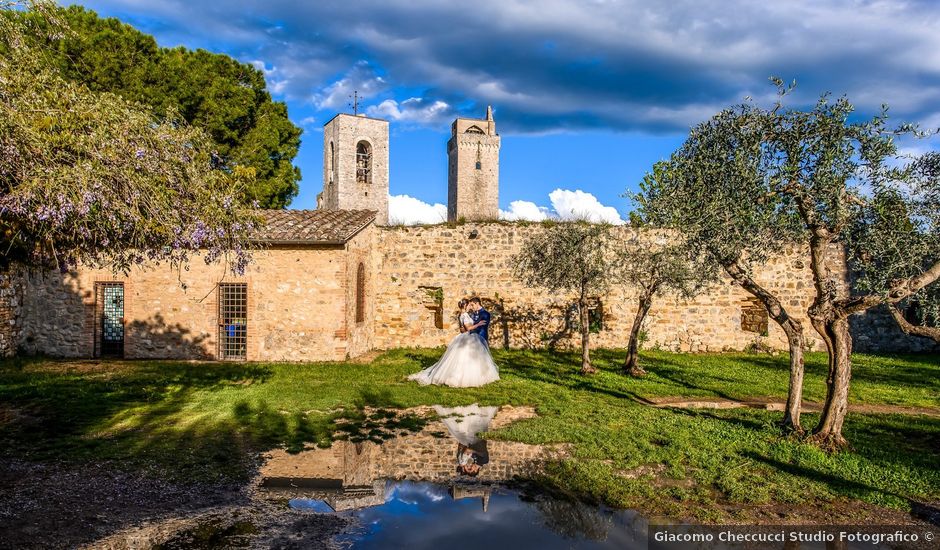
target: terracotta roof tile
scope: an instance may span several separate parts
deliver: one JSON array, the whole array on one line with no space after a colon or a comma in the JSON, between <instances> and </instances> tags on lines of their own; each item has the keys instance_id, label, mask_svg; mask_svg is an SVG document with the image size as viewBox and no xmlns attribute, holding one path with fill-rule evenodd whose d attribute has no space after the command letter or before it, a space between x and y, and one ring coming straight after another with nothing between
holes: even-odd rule
<instances>
[{"instance_id":1,"label":"terracotta roof tile","mask_svg":"<svg viewBox=\"0 0 940 550\"><path fill-rule=\"evenodd\" d=\"M346 242L375 220L376 212L365 210L269 210L258 210L265 224L260 230L259 241L273 243L340 244Z\"/></svg>"}]
</instances>

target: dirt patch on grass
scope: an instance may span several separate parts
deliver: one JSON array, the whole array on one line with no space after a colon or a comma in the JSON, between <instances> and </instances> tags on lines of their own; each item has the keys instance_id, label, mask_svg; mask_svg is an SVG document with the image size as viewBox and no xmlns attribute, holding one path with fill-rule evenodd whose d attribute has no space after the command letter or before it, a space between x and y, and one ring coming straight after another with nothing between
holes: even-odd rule
<instances>
[{"instance_id":1,"label":"dirt patch on grass","mask_svg":"<svg viewBox=\"0 0 940 550\"><path fill-rule=\"evenodd\" d=\"M23 371L34 373L67 374L92 374L109 373L121 370L133 365L129 362L109 360L105 361L93 360L70 360L66 361L37 359L26 362L23 366Z\"/></svg>"},{"instance_id":2,"label":"dirt patch on grass","mask_svg":"<svg viewBox=\"0 0 940 550\"><path fill-rule=\"evenodd\" d=\"M155 476L123 472L118 465L106 462L95 464L36 463L17 459L3 459L0 466L0 522L3 526L0 548L31 548L72 547L100 539L137 523L245 500L242 488L229 484L174 484Z\"/></svg>"},{"instance_id":3,"label":"dirt patch on grass","mask_svg":"<svg viewBox=\"0 0 940 550\"><path fill-rule=\"evenodd\" d=\"M203 512L194 516L173 518L121 531L96 541L84 548L105 548L112 550L147 548L166 550L190 548L274 548L293 549L310 548L331 549L335 547L332 539L348 527L351 521L347 518L335 515L297 512L279 504L256 501L251 506L223 507Z\"/></svg>"}]
</instances>

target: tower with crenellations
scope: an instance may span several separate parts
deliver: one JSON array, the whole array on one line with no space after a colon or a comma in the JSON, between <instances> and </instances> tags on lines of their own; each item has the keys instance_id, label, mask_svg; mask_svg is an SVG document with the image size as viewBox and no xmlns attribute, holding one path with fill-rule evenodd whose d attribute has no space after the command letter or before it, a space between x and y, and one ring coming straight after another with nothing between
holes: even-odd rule
<instances>
[{"instance_id":1,"label":"tower with crenellations","mask_svg":"<svg viewBox=\"0 0 940 550\"><path fill-rule=\"evenodd\" d=\"M334 117L324 125L323 178L323 190L318 199L317 209L330 210L373 210L377 212L375 223L384 226L388 220L389 175L389 121L364 116L341 113Z\"/></svg>"},{"instance_id":2,"label":"tower with crenellations","mask_svg":"<svg viewBox=\"0 0 940 550\"><path fill-rule=\"evenodd\" d=\"M496 127L491 106L487 108L485 119L457 118L452 125L452 135L447 145L448 163L448 221L481 221L498 219L499 164L500 138L496 131Z\"/></svg>"}]
</instances>

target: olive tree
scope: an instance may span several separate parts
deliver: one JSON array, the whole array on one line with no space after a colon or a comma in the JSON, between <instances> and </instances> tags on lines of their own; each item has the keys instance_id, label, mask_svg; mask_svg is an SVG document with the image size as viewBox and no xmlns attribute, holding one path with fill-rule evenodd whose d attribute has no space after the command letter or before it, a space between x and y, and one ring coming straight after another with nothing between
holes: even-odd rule
<instances>
[{"instance_id":1,"label":"olive tree","mask_svg":"<svg viewBox=\"0 0 940 550\"><path fill-rule=\"evenodd\" d=\"M590 342L589 305L591 296L606 293L610 286L614 264L611 253L611 230L609 225L579 222L552 222L524 242L520 251L514 259L516 277L528 285L540 287L554 293L571 293L576 295L580 321L582 362L581 373L586 375L597 371L591 364L589 349Z\"/></svg>"},{"instance_id":2,"label":"olive tree","mask_svg":"<svg viewBox=\"0 0 940 550\"><path fill-rule=\"evenodd\" d=\"M623 369L626 374L636 377L645 375L646 371L639 365L638 356L640 331L654 300L668 293L688 299L700 293L708 284L716 279L714 265L708 257L691 249L677 235L657 235L653 232L647 232L648 239L641 239L638 235L617 245L617 262L614 276L617 281L637 291L637 308L630 334ZM634 222L641 222L635 217Z\"/></svg>"},{"instance_id":3,"label":"olive tree","mask_svg":"<svg viewBox=\"0 0 940 550\"><path fill-rule=\"evenodd\" d=\"M786 430L801 431L800 416L804 370L804 335L802 323L787 310L781 297L754 277L755 268L786 251L802 232L792 205L786 198L773 193L767 176L768 154L763 142L764 112L750 105L746 104L718 112L713 118L694 127L684 144L666 160L656 164L641 184L639 193L633 196L640 213L649 223L678 231L692 249L701 250L712 263L719 265L731 279L760 301L772 319L781 327L788 341L790 364L789 388L783 425Z\"/></svg>"},{"instance_id":4,"label":"olive tree","mask_svg":"<svg viewBox=\"0 0 940 550\"><path fill-rule=\"evenodd\" d=\"M23 38L34 31L27 18L12 17L0 10L0 47L6 51L0 58L0 238L3 263L18 262L33 266L54 266L64 270L81 263L123 270L145 262L168 261L181 266L198 250L207 262L223 260L236 271L243 270L250 258L247 244L258 221L238 202L243 186L251 180L250 172L220 169L208 136L172 116L156 120L149 110L108 93L96 93L61 76L42 51ZM57 23L59 8L45 2L31 3L28 8L52 22L49 28L69 32ZM2 10L17 9L16 3L3 3Z\"/></svg>"},{"instance_id":5,"label":"olive tree","mask_svg":"<svg viewBox=\"0 0 940 550\"><path fill-rule=\"evenodd\" d=\"M842 428L848 406L852 343L848 317L882 304L890 306L916 295L940 278L940 211L937 199L940 184L935 153L905 164L898 156L896 137L918 133L909 124L889 129L886 109L870 120L852 122L853 106L845 97L834 100L824 95L810 110L775 108L767 113L767 145L774 153L769 175L774 191L794 202L806 232L815 292L814 300L808 312L812 324L825 343L829 358L826 401L812 439L825 448L837 449L845 445ZM861 271L860 281L845 289L840 259L828 253L833 245L845 247L848 266ZM890 223L879 223L887 216L899 215L902 210L908 212L909 231L899 230Z\"/></svg>"},{"instance_id":6,"label":"olive tree","mask_svg":"<svg viewBox=\"0 0 940 550\"><path fill-rule=\"evenodd\" d=\"M693 131L687 143L653 174L639 200L652 215L679 228L694 242L697 238L735 280L763 300L771 316L794 335L799 323L788 316L776 297L740 278L739 266L726 258L745 257L751 262L763 260L790 240L807 249L815 296L806 314L825 344L829 359L826 402L811 439L826 448L837 449L847 444L841 432L848 405L852 342L848 317L882 304L890 306L922 295L927 297L940 275L940 173L936 153L905 163L897 155L896 137L919 133L910 125L888 128L886 110L870 120L852 121L854 107L846 98L832 99L826 94L809 110L784 108L783 99L789 91L776 79L782 98L769 110L748 103L723 111ZM787 414L798 401L794 355L797 341L791 337L791 380ZM858 274L853 284L845 285L846 267ZM834 248L845 249L845 264L840 254L832 254Z\"/></svg>"},{"instance_id":7,"label":"olive tree","mask_svg":"<svg viewBox=\"0 0 940 550\"><path fill-rule=\"evenodd\" d=\"M937 233L940 227L940 187L937 182L940 171L940 153L933 152L924 155L905 167L910 182L902 187L877 185L848 234L855 290L882 293L888 291L896 282L929 269L929 263L937 257L936 247ZM940 341L940 282L935 281L899 301L887 301L887 309L905 334Z\"/></svg>"}]
</instances>

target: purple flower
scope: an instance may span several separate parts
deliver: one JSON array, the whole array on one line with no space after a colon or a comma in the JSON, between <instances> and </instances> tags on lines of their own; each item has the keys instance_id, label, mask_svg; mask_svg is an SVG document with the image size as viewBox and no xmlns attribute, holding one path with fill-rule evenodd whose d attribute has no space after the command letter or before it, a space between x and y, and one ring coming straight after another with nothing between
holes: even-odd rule
<instances>
[{"instance_id":1,"label":"purple flower","mask_svg":"<svg viewBox=\"0 0 940 550\"><path fill-rule=\"evenodd\" d=\"M145 154L144 150L140 149L138 149L135 154L135 156L137 159L141 159L143 158Z\"/></svg>"}]
</instances>

